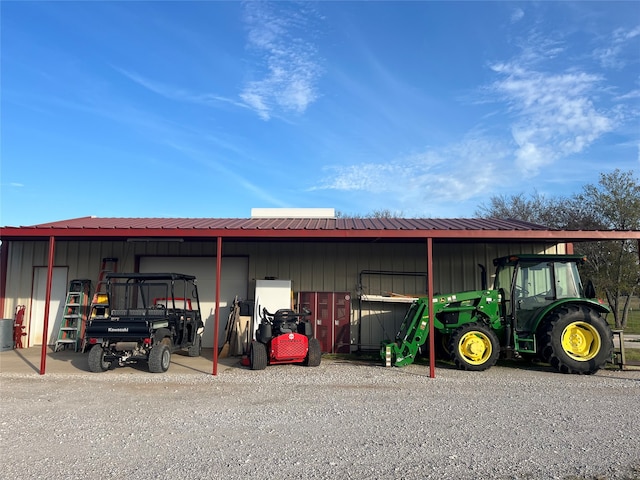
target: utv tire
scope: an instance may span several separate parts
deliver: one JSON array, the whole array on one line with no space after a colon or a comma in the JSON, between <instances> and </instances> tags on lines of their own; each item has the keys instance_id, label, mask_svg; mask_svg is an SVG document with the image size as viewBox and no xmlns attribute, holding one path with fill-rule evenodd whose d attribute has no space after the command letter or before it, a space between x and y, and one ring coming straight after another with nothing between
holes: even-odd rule
<instances>
[{"instance_id":1,"label":"utv tire","mask_svg":"<svg viewBox=\"0 0 640 480\"><path fill-rule=\"evenodd\" d=\"M497 335L488 327L479 323L470 323L460 327L451 334L449 345L449 350L451 359L459 369L473 371L483 371L495 365L498 359L500 352L500 345Z\"/></svg>"},{"instance_id":2,"label":"utv tire","mask_svg":"<svg viewBox=\"0 0 640 480\"><path fill-rule=\"evenodd\" d=\"M308 344L308 352L303 364L310 367L316 367L320 365L322 352L321 351L321 346L319 340L315 338L310 338Z\"/></svg>"},{"instance_id":3,"label":"utv tire","mask_svg":"<svg viewBox=\"0 0 640 480\"><path fill-rule=\"evenodd\" d=\"M199 357L201 353L202 347L202 340L201 335L197 334L196 335L194 341L192 345L188 347L187 352L189 357Z\"/></svg>"},{"instance_id":4,"label":"utv tire","mask_svg":"<svg viewBox=\"0 0 640 480\"><path fill-rule=\"evenodd\" d=\"M166 343L160 343L154 346L153 346L149 354L148 363L150 373L161 373L165 372L169 369L171 358L171 351L169 345Z\"/></svg>"},{"instance_id":5,"label":"utv tire","mask_svg":"<svg viewBox=\"0 0 640 480\"><path fill-rule=\"evenodd\" d=\"M103 372L108 370L111 365L111 363L104 360L105 355L105 351L101 345L94 345L89 352L88 361L90 371L97 373Z\"/></svg>"},{"instance_id":6,"label":"utv tire","mask_svg":"<svg viewBox=\"0 0 640 480\"><path fill-rule=\"evenodd\" d=\"M609 326L598 312L586 305L565 305L552 313L547 320L541 327L540 342L541 358L552 365L555 369L562 373L573 374L592 374L604 367L607 361L611 359L613 351L613 335Z\"/></svg>"},{"instance_id":7,"label":"utv tire","mask_svg":"<svg viewBox=\"0 0 640 480\"><path fill-rule=\"evenodd\" d=\"M267 350L265 344L255 341L251 343L250 354L250 366L252 370L262 370L266 368L268 362L267 355Z\"/></svg>"}]
</instances>

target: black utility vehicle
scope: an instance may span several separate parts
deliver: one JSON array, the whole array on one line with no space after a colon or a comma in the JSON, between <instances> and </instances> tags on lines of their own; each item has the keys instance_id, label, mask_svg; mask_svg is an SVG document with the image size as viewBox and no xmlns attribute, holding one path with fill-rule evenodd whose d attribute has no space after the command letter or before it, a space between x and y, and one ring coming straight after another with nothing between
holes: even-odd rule
<instances>
[{"instance_id":1,"label":"black utility vehicle","mask_svg":"<svg viewBox=\"0 0 640 480\"><path fill-rule=\"evenodd\" d=\"M175 273L111 273L106 276L106 294L96 294L85 333L85 346L89 349L89 369L93 372L102 372L116 366L121 366L141 360L148 362L149 371L155 373L168 371L172 352L185 348L189 356L198 357L201 351L201 337L204 326L201 316L196 280L194 276Z\"/></svg>"}]
</instances>

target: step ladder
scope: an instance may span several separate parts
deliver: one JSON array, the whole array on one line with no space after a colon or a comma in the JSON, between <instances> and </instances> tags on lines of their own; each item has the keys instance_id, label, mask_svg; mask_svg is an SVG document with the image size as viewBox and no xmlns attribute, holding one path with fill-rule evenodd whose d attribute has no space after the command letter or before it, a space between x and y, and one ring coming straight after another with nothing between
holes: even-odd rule
<instances>
[{"instance_id":1,"label":"step ladder","mask_svg":"<svg viewBox=\"0 0 640 480\"><path fill-rule=\"evenodd\" d=\"M75 279L70 282L63 313L63 317L54 349L55 352L73 346L75 352L79 350L87 317L91 287L91 280L85 279Z\"/></svg>"},{"instance_id":2,"label":"step ladder","mask_svg":"<svg viewBox=\"0 0 640 480\"><path fill-rule=\"evenodd\" d=\"M96 287L91 302L89 310L89 321L97 316L102 318L108 316L108 298L106 288L107 282L106 278L107 274L116 272L118 259L111 257L105 257L102 260L97 282ZM85 327L84 324L81 332L82 344L82 352L84 352L86 348Z\"/></svg>"}]
</instances>

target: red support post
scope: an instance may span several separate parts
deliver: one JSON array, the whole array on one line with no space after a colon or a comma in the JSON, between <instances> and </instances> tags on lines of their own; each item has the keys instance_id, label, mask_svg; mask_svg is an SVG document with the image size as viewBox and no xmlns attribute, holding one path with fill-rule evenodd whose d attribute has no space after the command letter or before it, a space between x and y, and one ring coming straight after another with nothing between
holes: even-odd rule
<instances>
[{"instance_id":1,"label":"red support post","mask_svg":"<svg viewBox=\"0 0 640 480\"><path fill-rule=\"evenodd\" d=\"M222 244L222 237L218 236L217 239L216 271L216 291L215 293L216 297L214 321L213 356L213 368L212 375L217 375L218 363L218 338L220 307L220 296L221 274Z\"/></svg>"},{"instance_id":2,"label":"red support post","mask_svg":"<svg viewBox=\"0 0 640 480\"><path fill-rule=\"evenodd\" d=\"M48 324L50 309L53 269L55 246L55 237L51 236L49 239L49 248L48 263L45 305L44 318L44 322L42 340L41 360L40 369L40 375L44 375L46 367L46 359L48 336Z\"/></svg>"},{"instance_id":3,"label":"red support post","mask_svg":"<svg viewBox=\"0 0 640 480\"><path fill-rule=\"evenodd\" d=\"M429 323L429 332L428 336L429 340L429 352L430 378L435 378L435 341L434 326L433 287L433 240L430 236L427 240L427 267L428 289L428 293L429 303L428 307Z\"/></svg>"},{"instance_id":4,"label":"red support post","mask_svg":"<svg viewBox=\"0 0 640 480\"><path fill-rule=\"evenodd\" d=\"M9 243L6 242L2 245L0 245L0 318L6 318L5 315L6 287L8 272L8 257Z\"/></svg>"}]
</instances>

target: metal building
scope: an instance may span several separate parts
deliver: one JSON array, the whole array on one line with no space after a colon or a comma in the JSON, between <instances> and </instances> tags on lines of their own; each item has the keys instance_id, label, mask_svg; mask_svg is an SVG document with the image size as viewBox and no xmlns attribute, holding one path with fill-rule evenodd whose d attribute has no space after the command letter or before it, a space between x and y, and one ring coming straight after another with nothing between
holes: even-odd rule
<instances>
[{"instance_id":1,"label":"metal building","mask_svg":"<svg viewBox=\"0 0 640 480\"><path fill-rule=\"evenodd\" d=\"M98 279L103 258L116 258L119 272L171 271L195 275L198 279L203 317L206 321L203 345L210 348L222 340L229 307L234 297L254 301L256 282L267 279L291 281L292 304L311 306L316 333L325 352L348 352L377 349L380 341L394 335L412 296L480 289L479 265L485 265L490 272L493 258L513 253L572 253L572 242L592 240L640 239L640 232L594 231L555 231L526 222L489 219L452 219L336 218L332 209L282 210L255 210L249 219L179 218L104 218L86 217L31 226L0 227L0 316L8 319L19 305L26 305L26 346L42 345L46 312L48 328L46 343L52 345L60 322L66 289L71 279Z\"/></svg>"}]
</instances>

